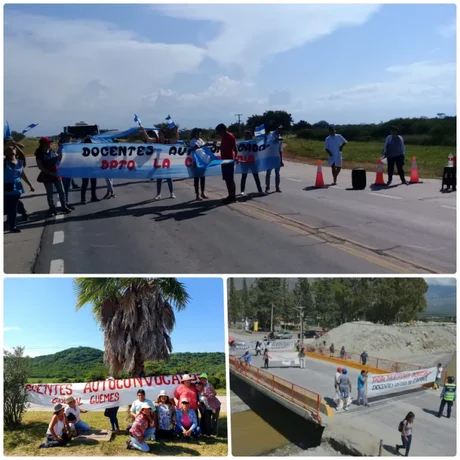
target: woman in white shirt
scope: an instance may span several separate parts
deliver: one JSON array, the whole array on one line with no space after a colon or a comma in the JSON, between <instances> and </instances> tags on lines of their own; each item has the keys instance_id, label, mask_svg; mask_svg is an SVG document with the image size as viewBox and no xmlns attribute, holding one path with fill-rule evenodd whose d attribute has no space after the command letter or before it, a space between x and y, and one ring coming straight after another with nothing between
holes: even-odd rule
<instances>
[{"instance_id":1,"label":"woman in white shirt","mask_svg":"<svg viewBox=\"0 0 460 460\"><path fill-rule=\"evenodd\" d=\"M41 448L45 448L60 447L64 446L71 440L70 427L64 412L64 408L62 404L56 404L53 409L54 409L54 413L46 433L47 441L39 446Z\"/></svg>"},{"instance_id":2,"label":"woman in white shirt","mask_svg":"<svg viewBox=\"0 0 460 460\"><path fill-rule=\"evenodd\" d=\"M396 445L396 450L398 454L400 449L405 449L405 456L409 456L410 446L411 448L413 424L415 416L413 412L409 412L401 423L400 426L402 445Z\"/></svg>"},{"instance_id":3,"label":"woman in white shirt","mask_svg":"<svg viewBox=\"0 0 460 460\"><path fill-rule=\"evenodd\" d=\"M194 177L194 185L196 196L196 200L199 201L209 198L205 194L205 176L199 177ZM199 149L205 146L205 142L201 138L201 132L198 128L194 128L191 134L192 138L190 142L190 149L195 150ZM201 185L201 195L200 197L199 189Z\"/></svg>"}]
</instances>

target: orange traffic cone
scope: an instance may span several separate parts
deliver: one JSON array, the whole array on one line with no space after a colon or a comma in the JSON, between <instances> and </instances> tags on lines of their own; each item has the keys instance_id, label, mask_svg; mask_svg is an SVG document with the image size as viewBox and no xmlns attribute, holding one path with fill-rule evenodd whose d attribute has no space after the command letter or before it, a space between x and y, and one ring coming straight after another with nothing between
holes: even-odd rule
<instances>
[{"instance_id":1,"label":"orange traffic cone","mask_svg":"<svg viewBox=\"0 0 460 460\"><path fill-rule=\"evenodd\" d=\"M374 185L385 185L385 182L383 176L383 170L381 158L378 158L377 169L376 175L376 179Z\"/></svg>"},{"instance_id":2,"label":"orange traffic cone","mask_svg":"<svg viewBox=\"0 0 460 460\"><path fill-rule=\"evenodd\" d=\"M412 163L410 181L408 181L412 184L420 182L417 165L416 160L416 156L412 157Z\"/></svg>"},{"instance_id":3,"label":"orange traffic cone","mask_svg":"<svg viewBox=\"0 0 460 460\"><path fill-rule=\"evenodd\" d=\"M317 167L317 173L316 177L315 188L324 188L325 185L324 182L322 171L322 165L321 160L318 160Z\"/></svg>"}]
</instances>

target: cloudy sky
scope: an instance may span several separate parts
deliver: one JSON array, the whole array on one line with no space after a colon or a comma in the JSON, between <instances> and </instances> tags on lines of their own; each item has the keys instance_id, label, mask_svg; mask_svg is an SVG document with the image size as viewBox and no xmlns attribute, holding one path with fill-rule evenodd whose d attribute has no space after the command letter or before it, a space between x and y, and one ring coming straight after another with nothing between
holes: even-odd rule
<instances>
[{"instance_id":1,"label":"cloudy sky","mask_svg":"<svg viewBox=\"0 0 460 460\"><path fill-rule=\"evenodd\" d=\"M399 116L434 116L439 112L456 114L455 5L116 5L13 5L5 5L5 116L12 129L20 130L33 121L41 125L30 133L36 135L57 133L66 125L82 120L108 128L123 129L133 125L133 113L137 112L145 124L160 123L169 112L182 127L213 126L222 121L228 123L236 121L235 114L242 113L244 118L270 109L290 111L295 120L317 121L324 119L333 123L376 122Z\"/></svg>"}]
</instances>

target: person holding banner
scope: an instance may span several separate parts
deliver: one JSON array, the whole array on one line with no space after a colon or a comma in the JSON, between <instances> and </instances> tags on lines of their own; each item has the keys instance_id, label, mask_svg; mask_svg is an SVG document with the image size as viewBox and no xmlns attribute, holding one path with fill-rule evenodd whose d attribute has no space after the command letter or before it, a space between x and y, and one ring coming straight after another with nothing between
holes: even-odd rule
<instances>
[{"instance_id":1,"label":"person holding banner","mask_svg":"<svg viewBox=\"0 0 460 460\"><path fill-rule=\"evenodd\" d=\"M234 160L236 161L238 153L236 139L232 133L228 132L225 124L221 123L215 129L217 135L221 137L220 151L222 160ZM234 175L235 161L230 162L232 163L222 164L222 177L226 184L228 192L228 196L223 201L224 204L228 204L236 202L236 187L234 179Z\"/></svg>"},{"instance_id":2,"label":"person holding banner","mask_svg":"<svg viewBox=\"0 0 460 460\"><path fill-rule=\"evenodd\" d=\"M262 186L261 185L259 175L257 172L253 172L254 181L255 181L257 189L259 194L263 194ZM241 195L244 196L245 194L245 189L248 172L245 173L242 173L241 182L240 189L241 187ZM248 130L244 132L244 139L248 141L248 140L252 140L253 138L252 132ZM252 169L250 165L248 169Z\"/></svg>"},{"instance_id":3,"label":"person holding banner","mask_svg":"<svg viewBox=\"0 0 460 460\"><path fill-rule=\"evenodd\" d=\"M58 142L58 147L57 154L62 156L62 152L64 145L72 142L72 134L64 132L60 134L60 138ZM63 177L62 180L66 202L66 206L73 211L75 208L69 204L69 192L72 181L72 178Z\"/></svg>"},{"instance_id":4,"label":"person holding banner","mask_svg":"<svg viewBox=\"0 0 460 460\"><path fill-rule=\"evenodd\" d=\"M66 418L62 404L57 404L53 407L54 413L46 433L47 440L38 447L41 448L45 448L62 447L66 445L72 438L69 423Z\"/></svg>"},{"instance_id":5,"label":"person holding banner","mask_svg":"<svg viewBox=\"0 0 460 460\"><path fill-rule=\"evenodd\" d=\"M97 202L101 201L99 200L96 194L97 186L97 179L95 178L84 178L82 179L81 194L81 203L82 205L86 204L86 193L88 186L89 182L91 182L91 202ZM87 136L83 139L82 143L93 143L91 136Z\"/></svg>"},{"instance_id":6,"label":"person holding banner","mask_svg":"<svg viewBox=\"0 0 460 460\"><path fill-rule=\"evenodd\" d=\"M126 448L129 449L133 448L145 452L149 452L150 448L145 441L149 438L148 434L154 425L154 421L150 404L146 402L143 402L140 407L140 411L137 415L129 431L130 438L126 443Z\"/></svg>"},{"instance_id":7,"label":"person holding banner","mask_svg":"<svg viewBox=\"0 0 460 460\"><path fill-rule=\"evenodd\" d=\"M196 412L190 408L190 403L187 398L183 398L181 402L181 408L177 410L176 415L176 419L177 423L175 429L180 438L192 438L197 440L200 434L200 427L198 426L198 422Z\"/></svg>"},{"instance_id":8,"label":"person holding banner","mask_svg":"<svg viewBox=\"0 0 460 460\"><path fill-rule=\"evenodd\" d=\"M194 185L196 197L197 202L203 199L209 199L205 194L205 176L200 177L194 177ZM201 138L201 132L198 128L194 128L191 134L192 138L190 142L190 149L194 150L202 148L206 144ZM201 187L201 195L200 197L199 190ZM204 170L202 173L204 174Z\"/></svg>"},{"instance_id":9,"label":"person holding banner","mask_svg":"<svg viewBox=\"0 0 460 460\"><path fill-rule=\"evenodd\" d=\"M153 138L149 137L144 127L140 126L139 128L142 141L146 143L172 144L176 143L179 139L178 125L175 125L174 135L170 138L166 138L166 131L164 128L160 129L158 137ZM162 187L163 179L157 179L157 194L154 200L161 200L161 191ZM170 193L170 198L175 199L176 197L174 193L172 179L166 179Z\"/></svg>"},{"instance_id":10,"label":"person holding banner","mask_svg":"<svg viewBox=\"0 0 460 460\"><path fill-rule=\"evenodd\" d=\"M282 145L281 130L284 128L281 124L276 130L271 133L272 138L279 142L280 166L279 168L275 168L275 189L277 193L281 193L280 186L280 168L284 166L282 159ZM265 194L269 193L270 189L270 179L272 170L270 168L266 173L266 185Z\"/></svg>"}]
</instances>

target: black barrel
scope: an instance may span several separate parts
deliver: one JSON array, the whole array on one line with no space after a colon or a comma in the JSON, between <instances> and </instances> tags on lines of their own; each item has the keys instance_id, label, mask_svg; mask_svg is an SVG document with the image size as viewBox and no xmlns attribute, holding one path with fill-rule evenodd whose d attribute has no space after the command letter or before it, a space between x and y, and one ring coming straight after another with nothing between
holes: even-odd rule
<instances>
[{"instance_id":1,"label":"black barrel","mask_svg":"<svg viewBox=\"0 0 460 460\"><path fill-rule=\"evenodd\" d=\"M362 168L354 168L352 171L352 188L356 190L364 190L366 187L366 170Z\"/></svg>"}]
</instances>

